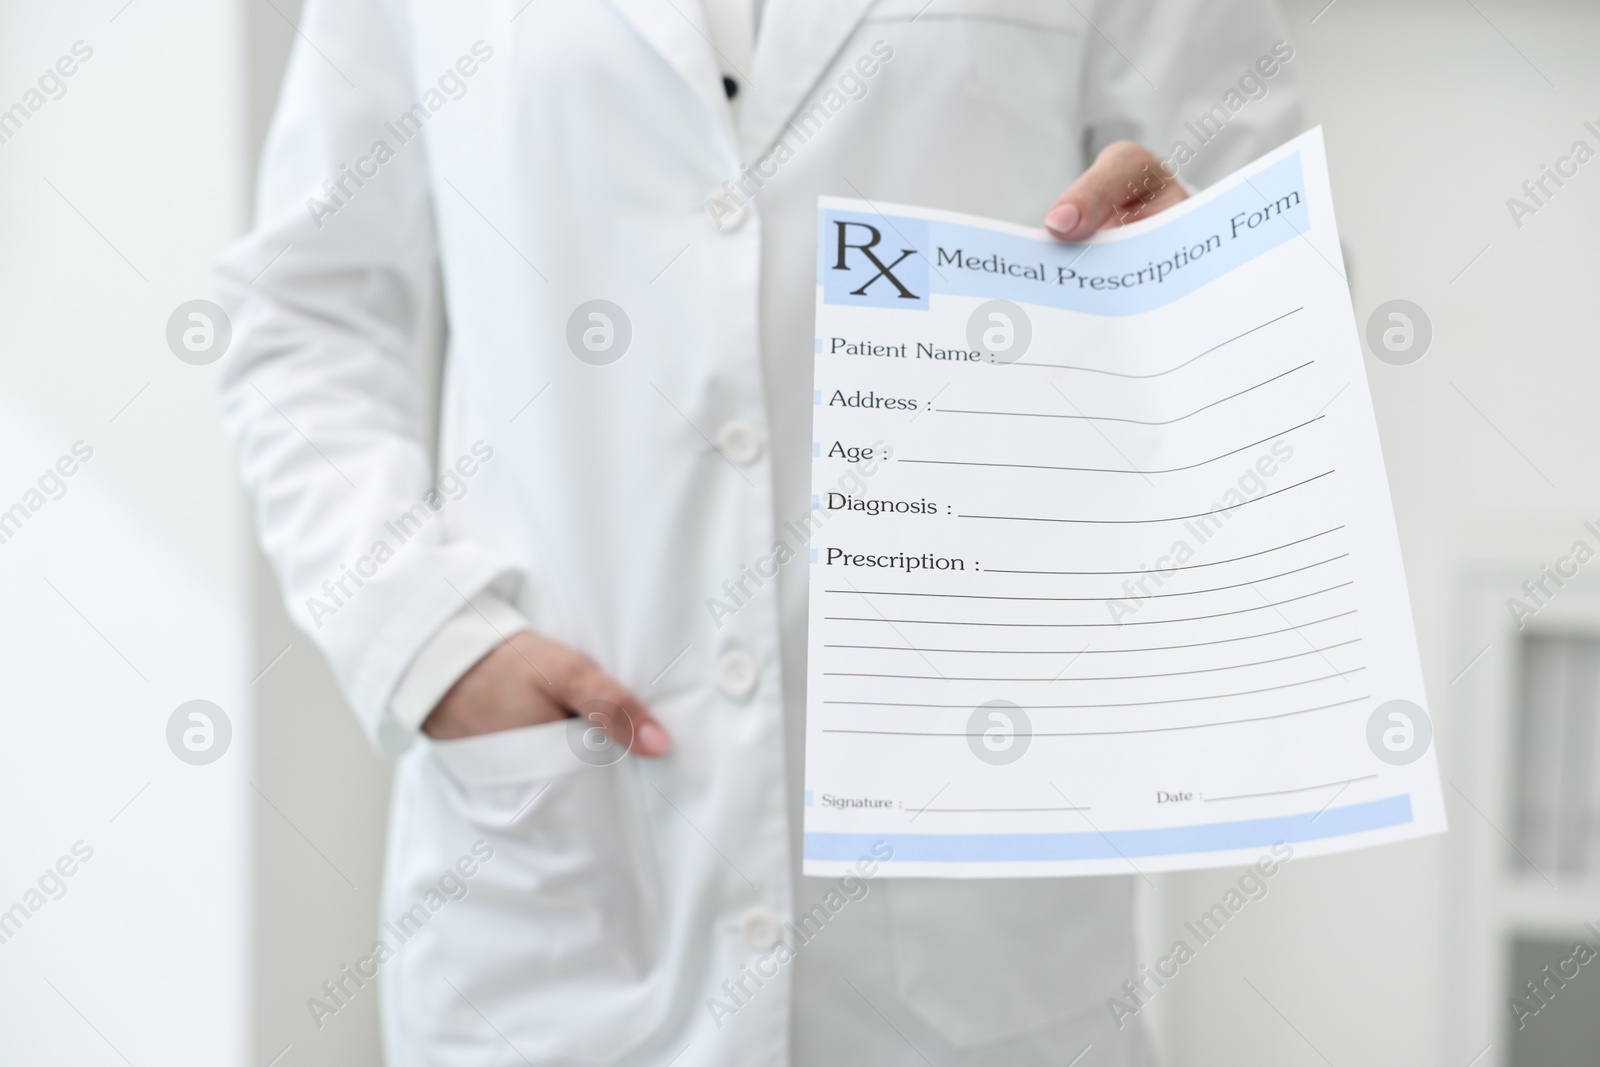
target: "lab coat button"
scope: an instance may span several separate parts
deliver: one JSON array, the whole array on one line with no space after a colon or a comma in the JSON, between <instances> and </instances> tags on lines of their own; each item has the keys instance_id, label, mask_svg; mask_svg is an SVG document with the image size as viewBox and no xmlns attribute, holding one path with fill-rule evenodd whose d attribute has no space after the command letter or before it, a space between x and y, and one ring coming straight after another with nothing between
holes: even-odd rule
<instances>
[{"instance_id":1,"label":"lab coat button","mask_svg":"<svg viewBox=\"0 0 1600 1067\"><path fill-rule=\"evenodd\" d=\"M782 926L778 916L768 910L755 910L746 914L740 922L740 931L743 939L750 948L761 951L773 948L782 938Z\"/></svg>"},{"instance_id":2,"label":"lab coat button","mask_svg":"<svg viewBox=\"0 0 1600 1067\"><path fill-rule=\"evenodd\" d=\"M754 462L761 457L764 449L763 436L759 428L747 421L735 420L724 425L718 433L718 447L729 460L742 465L747 465Z\"/></svg>"},{"instance_id":3,"label":"lab coat button","mask_svg":"<svg viewBox=\"0 0 1600 1067\"><path fill-rule=\"evenodd\" d=\"M718 684L726 695L740 699L748 698L755 690L759 676L759 668L754 658L748 653L741 650L735 650L722 655L718 665Z\"/></svg>"}]
</instances>

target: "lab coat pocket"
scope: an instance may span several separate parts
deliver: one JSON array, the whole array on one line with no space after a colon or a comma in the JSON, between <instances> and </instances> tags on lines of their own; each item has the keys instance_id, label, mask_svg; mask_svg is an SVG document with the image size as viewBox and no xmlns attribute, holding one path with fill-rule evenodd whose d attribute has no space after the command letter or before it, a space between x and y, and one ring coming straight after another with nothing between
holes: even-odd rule
<instances>
[{"instance_id":1,"label":"lab coat pocket","mask_svg":"<svg viewBox=\"0 0 1600 1067\"><path fill-rule=\"evenodd\" d=\"M953 1046L968 1047L1014 1037L1065 1020L1118 991L1133 962L1132 894L1129 878L1097 878L988 880L898 880L888 884L896 983L901 997Z\"/></svg>"},{"instance_id":2,"label":"lab coat pocket","mask_svg":"<svg viewBox=\"0 0 1600 1067\"><path fill-rule=\"evenodd\" d=\"M525 801L555 783L587 767L575 754L569 743L572 721L564 718L555 722L449 740L433 740L428 743L430 755L458 787L457 798L474 811L473 817L493 821L508 814L514 822L524 813L500 811L504 803L523 793Z\"/></svg>"},{"instance_id":3,"label":"lab coat pocket","mask_svg":"<svg viewBox=\"0 0 1600 1067\"><path fill-rule=\"evenodd\" d=\"M646 830L638 769L631 756L600 767L579 759L569 745L566 721L432 744L418 775L412 830L423 835L414 852L446 858L459 840L483 839L493 850L493 859L482 864L467 898L452 907L451 924L411 957L403 980L409 994L396 1005L407 1017L401 1026L424 1031L410 1035L433 1052L425 1063L477 1062L461 1050L503 1048L507 1038L532 1062L610 1062L645 1040L666 1014L661 977L661 887L655 853Z\"/></svg>"}]
</instances>

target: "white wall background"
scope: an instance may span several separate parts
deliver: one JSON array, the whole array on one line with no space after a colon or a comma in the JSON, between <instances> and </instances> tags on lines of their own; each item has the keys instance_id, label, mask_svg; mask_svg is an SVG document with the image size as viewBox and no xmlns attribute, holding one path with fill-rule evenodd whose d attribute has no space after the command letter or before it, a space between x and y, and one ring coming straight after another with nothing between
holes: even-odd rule
<instances>
[{"instance_id":1,"label":"white wall background","mask_svg":"<svg viewBox=\"0 0 1600 1067\"><path fill-rule=\"evenodd\" d=\"M0 953L0 1064L376 1064L373 1004L360 1001L319 1032L303 1000L371 940L386 769L366 751L309 643L288 629L253 551L213 411L210 371L177 362L162 336L171 309L205 292L209 255L246 223L249 173L298 5L285 0L64 0L0 6L0 107L8 106L77 39L95 55L0 153L0 507L8 507L76 439L92 444L95 456L0 554L0 711L0 908L8 907L80 838L95 855ZM1600 118L1600 7L1577 0L1290 1L1287 14L1313 121L1325 123L1358 320L1387 298L1413 299L1431 315L1436 339L1422 362L1400 368L1369 361L1446 777L1455 778L1450 718L1478 677L1459 616L1463 575L1485 562L1522 576L1564 551L1582 520L1600 515L1596 263L1590 244L1600 228L1600 159L1517 230L1504 202ZM1451 838L1290 865L1153 1003L1150 1012L1174 1067L1292 1067L1317 1064L1464 1067L1473 1060L1447 982L1463 930L1454 928L1450 849L1497 833L1447 784ZM166 750L163 725L177 704L200 696L224 706L236 728L232 750L213 766L188 767ZM1153 950L1166 945L1231 882L1226 871L1158 878L1146 907Z\"/></svg>"},{"instance_id":2,"label":"white wall background","mask_svg":"<svg viewBox=\"0 0 1600 1067\"><path fill-rule=\"evenodd\" d=\"M166 347L165 322L176 305L207 293L207 258L243 221L236 7L211 0L72 1L0 5L0 107L9 107L80 39L94 54L0 151L0 508L8 508L80 438L93 450L93 458L0 551L0 908L10 908L79 839L93 856L0 949L0 1062L7 1064L238 1064L248 1061L253 718L250 705L248 546L229 456L215 425L209 370L181 364ZM223 706L235 729L232 745L220 761L200 768L180 762L166 746L165 723L177 705L197 697Z\"/></svg>"}]
</instances>

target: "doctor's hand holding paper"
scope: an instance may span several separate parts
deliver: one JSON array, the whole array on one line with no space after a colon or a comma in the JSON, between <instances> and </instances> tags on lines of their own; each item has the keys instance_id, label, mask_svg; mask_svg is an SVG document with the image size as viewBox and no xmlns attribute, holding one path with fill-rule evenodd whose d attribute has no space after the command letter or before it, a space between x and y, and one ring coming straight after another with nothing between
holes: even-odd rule
<instances>
[{"instance_id":1,"label":"doctor's hand holding paper","mask_svg":"<svg viewBox=\"0 0 1600 1067\"><path fill-rule=\"evenodd\" d=\"M442 871L486 843L471 894L409 930L404 945L376 943L387 1062L395 1065L569 1063L652 1066L1151 1063L1140 1026L1111 1024L1102 1005L1134 969L1130 878L873 882L873 856L843 880L799 876L817 197L835 194L964 211L1046 228L1067 241L1158 212L1231 170L1298 131L1292 48L1269 0L1132 0L1077 5L1036 0L573 0L565 3L309 0L263 160L255 229L222 256L218 281L235 333L223 370L223 408L291 614L326 654L373 744L397 758L381 917L408 915ZM417 359L444 322L447 341L436 413ZM338 1007L312 997L306 1011L316 1025Z\"/></svg>"}]
</instances>

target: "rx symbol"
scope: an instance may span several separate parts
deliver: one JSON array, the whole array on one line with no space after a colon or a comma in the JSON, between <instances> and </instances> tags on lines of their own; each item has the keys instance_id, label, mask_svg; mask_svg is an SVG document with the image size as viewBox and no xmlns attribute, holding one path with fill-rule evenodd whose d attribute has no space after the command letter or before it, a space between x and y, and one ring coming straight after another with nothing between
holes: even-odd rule
<instances>
[{"instance_id":1,"label":"rx symbol","mask_svg":"<svg viewBox=\"0 0 1600 1067\"><path fill-rule=\"evenodd\" d=\"M881 233L876 227L862 222L836 220L837 242L837 255L834 270L848 270L847 251L853 249L860 251L878 272L849 295L864 296L867 289L880 278L886 279L898 290L899 298L916 300L920 298L908 289L893 272L894 268L916 253L912 248L903 249L899 257L886 265L873 250L881 242ZM849 243L848 236L848 227L858 227L870 233L870 238L861 243Z\"/></svg>"}]
</instances>

